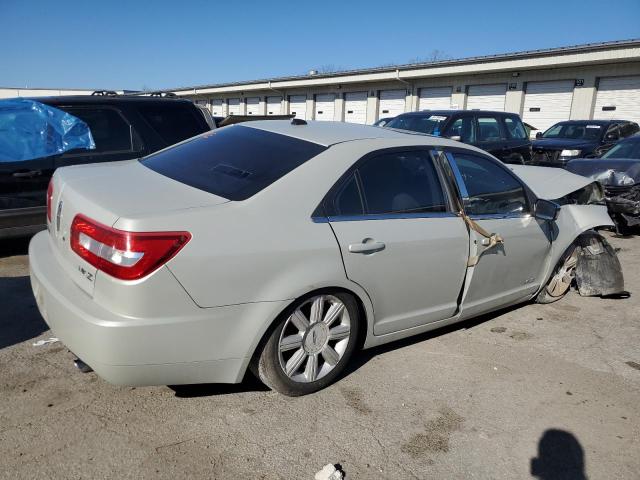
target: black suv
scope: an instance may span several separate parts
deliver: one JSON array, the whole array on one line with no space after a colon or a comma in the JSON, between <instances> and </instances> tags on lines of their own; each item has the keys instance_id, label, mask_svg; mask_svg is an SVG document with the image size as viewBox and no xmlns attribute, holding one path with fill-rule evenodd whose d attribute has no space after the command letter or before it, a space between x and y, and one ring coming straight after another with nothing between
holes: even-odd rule
<instances>
[{"instance_id":1,"label":"black suv","mask_svg":"<svg viewBox=\"0 0 640 480\"><path fill-rule=\"evenodd\" d=\"M98 95L34 98L34 100L62 110L84 121L90 128L96 147L92 150L74 150L58 155L16 162L0 162L0 238L32 234L46 226L46 193L49 180L56 168L71 165L132 159L142 157L211 129L203 115L192 102L180 99L136 96L119 96L103 94Z\"/></svg>"},{"instance_id":2,"label":"black suv","mask_svg":"<svg viewBox=\"0 0 640 480\"><path fill-rule=\"evenodd\" d=\"M438 136L442 136L473 145L486 151L506 163L527 164L531 163L531 144L525 128L519 116L512 113L474 110L429 110L400 114L383 127L413 131Z\"/></svg>"},{"instance_id":3,"label":"black suv","mask_svg":"<svg viewBox=\"0 0 640 480\"><path fill-rule=\"evenodd\" d=\"M600 157L610 149L619 140L637 133L640 129L637 123L623 120L572 120L557 123L544 132L538 132L533 143L533 156L534 164L538 165L564 168L569 160L581 157Z\"/></svg>"}]
</instances>

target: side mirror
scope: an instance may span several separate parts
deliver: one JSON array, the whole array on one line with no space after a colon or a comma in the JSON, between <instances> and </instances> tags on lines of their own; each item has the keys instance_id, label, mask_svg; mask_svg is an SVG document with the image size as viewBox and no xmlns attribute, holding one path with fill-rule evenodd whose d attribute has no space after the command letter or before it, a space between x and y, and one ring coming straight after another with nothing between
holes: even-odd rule
<instances>
[{"instance_id":1,"label":"side mirror","mask_svg":"<svg viewBox=\"0 0 640 480\"><path fill-rule=\"evenodd\" d=\"M538 139L542 138L543 134L543 132L539 131L537 133L536 131L535 138Z\"/></svg>"},{"instance_id":2,"label":"side mirror","mask_svg":"<svg viewBox=\"0 0 640 480\"><path fill-rule=\"evenodd\" d=\"M542 199L538 199L535 203L535 211L534 215L536 219L546 221L553 221L557 219L558 214L560 210L560 205L554 202L547 200Z\"/></svg>"},{"instance_id":3,"label":"side mirror","mask_svg":"<svg viewBox=\"0 0 640 480\"><path fill-rule=\"evenodd\" d=\"M461 141L461 136L459 135L453 135L448 138L455 141Z\"/></svg>"},{"instance_id":4,"label":"side mirror","mask_svg":"<svg viewBox=\"0 0 640 480\"><path fill-rule=\"evenodd\" d=\"M612 133L610 133L605 136L605 140L608 141L618 141L619 139L619 138L618 134Z\"/></svg>"}]
</instances>

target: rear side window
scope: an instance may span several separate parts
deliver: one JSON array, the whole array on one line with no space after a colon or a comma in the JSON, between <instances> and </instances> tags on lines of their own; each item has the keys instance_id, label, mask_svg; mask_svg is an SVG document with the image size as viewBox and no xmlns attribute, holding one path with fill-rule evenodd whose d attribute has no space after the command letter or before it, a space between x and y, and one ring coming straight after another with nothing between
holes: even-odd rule
<instances>
[{"instance_id":1,"label":"rear side window","mask_svg":"<svg viewBox=\"0 0 640 480\"><path fill-rule=\"evenodd\" d=\"M428 152L416 151L381 154L364 162L358 169L367 213L372 214L442 212L446 211L444 195L435 170Z\"/></svg>"},{"instance_id":2,"label":"rear side window","mask_svg":"<svg viewBox=\"0 0 640 480\"><path fill-rule=\"evenodd\" d=\"M443 212L447 211L444 194L429 152L425 151L406 151L380 154L366 159L360 163L352 175L334 194L328 209L328 216L397 214Z\"/></svg>"},{"instance_id":3,"label":"rear side window","mask_svg":"<svg viewBox=\"0 0 640 480\"><path fill-rule=\"evenodd\" d=\"M465 209L468 215L492 215L523 214L529 212L527 197L523 187L519 181L515 179L513 175L501 166L486 158L470 154L455 153L454 158L457 166L463 178L469 198L465 200Z\"/></svg>"},{"instance_id":4,"label":"rear side window","mask_svg":"<svg viewBox=\"0 0 640 480\"><path fill-rule=\"evenodd\" d=\"M245 200L268 186L299 166L325 150L324 146L298 139L253 128L238 125L215 130L186 142L142 159L141 163L154 171L185 184L231 200Z\"/></svg>"},{"instance_id":5,"label":"rear side window","mask_svg":"<svg viewBox=\"0 0 640 480\"><path fill-rule=\"evenodd\" d=\"M78 108L66 107L61 107L67 112L83 120L89 127L97 148L90 153L101 153L125 151L133 151L132 130L130 126L116 109L111 108L89 107Z\"/></svg>"},{"instance_id":6,"label":"rear side window","mask_svg":"<svg viewBox=\"0 0 640 480\"><path fill-rule=\"evenodd\" d=\"M142 106L139 110L141 115L145 120L162 139L166 141L169 146L207 131L202 122L196 115L202 115L193 109L180 106L173 105L171 106Z\"/></svg>"},{"instance_id":7,"label":"rear side window","mask_svg":"<svg viewBox=\"0 0 640 480\"><path fill-rule=\"evenodd\" d=\"M519 119L512 117L505 117L504 121L508 134L511 139L523 140L527 140L528 138L526 131L523 124Z\"/></svg>"}]
</instances>

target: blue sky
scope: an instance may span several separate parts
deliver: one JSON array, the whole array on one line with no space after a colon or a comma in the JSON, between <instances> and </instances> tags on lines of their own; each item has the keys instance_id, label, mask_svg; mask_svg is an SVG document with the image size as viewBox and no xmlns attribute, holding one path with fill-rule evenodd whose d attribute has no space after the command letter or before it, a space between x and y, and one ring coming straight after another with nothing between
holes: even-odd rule
<instances>
[{"instance_id":1,"label":"blue sky","mask_svg":"<svg viewBox=\"0 0 640 480\"><path fill-rule=\"evenodd\" d=\"M0 86L111 88L116 89L164 88L302 74L313 68L345 69L377 66L428 58L435 49L454 58L640 37L640 0L590 1L557 0L413 1L272 1L266 2L172 1L0 0L0 25L5 43L0 61Z\"/></svg>"}]
</instances>

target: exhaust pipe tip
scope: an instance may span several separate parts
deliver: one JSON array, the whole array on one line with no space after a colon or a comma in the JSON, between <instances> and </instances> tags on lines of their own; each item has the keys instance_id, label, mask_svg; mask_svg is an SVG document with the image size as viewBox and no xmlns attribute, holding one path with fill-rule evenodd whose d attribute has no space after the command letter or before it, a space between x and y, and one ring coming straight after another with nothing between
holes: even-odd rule
<instances>
[{"instance_id":1,"label":"exhaust pipe tip","mask_svg":"<svg viewBox=\"0 0 640 480\"><path fill-rule=\"evenodd\" d=\"M88 373L93 372L93 369L79 358L77 358L73 361L74 365L80 372L84 373Z\"/></svg>"}]
</instances>

